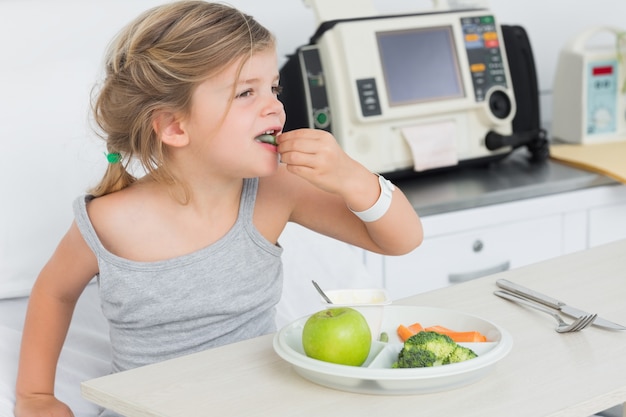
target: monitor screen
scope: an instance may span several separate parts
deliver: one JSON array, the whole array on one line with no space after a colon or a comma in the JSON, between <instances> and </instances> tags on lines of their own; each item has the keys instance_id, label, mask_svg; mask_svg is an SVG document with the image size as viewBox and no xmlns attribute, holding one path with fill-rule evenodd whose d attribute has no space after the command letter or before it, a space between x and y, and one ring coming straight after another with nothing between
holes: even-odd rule
<instances>
[{"instance_id":1,"label":"monitor screen","mask_svg":"<svg viewBox=\"0 0 626 417\"><path fill-rule=\"evenodd\" d=\"M376 33L388 98L390 106L394 106L442 99L459 98L464 97L464 93L451 26L430 28L380 32Z\"/></svg>"}]
</instances>

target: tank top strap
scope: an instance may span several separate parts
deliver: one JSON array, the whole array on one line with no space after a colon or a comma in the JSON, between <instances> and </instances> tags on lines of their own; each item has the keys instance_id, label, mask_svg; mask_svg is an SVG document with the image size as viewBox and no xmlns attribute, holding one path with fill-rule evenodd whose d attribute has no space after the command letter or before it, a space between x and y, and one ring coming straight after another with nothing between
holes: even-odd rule
<instances>
[{"instance_id":1,"label":"tank top strap","mask_svg":"<svg viewBox=\"0 0 626 417\"><path fill-rule=\"evenodd\" d=\"M251 223L253 216L255 204L258 188L258 178L245 178L243 186L239 210L239 216L241 220L245 221L245 223Z\"/></svg>"},{"instance_id":2,"label":"tank top strap","mask_svg":"<svg viewBox=\"0 0 626 417\"><path fill-rule=\"evenodd\" d=\"M99 257L103 255L106 251L106 250L99 239L95 230L89 218L87 211L87 203L95 197L87 194L76 198L73 204L73 209L76 223L82 235L90 249Z\"/></svg>"}]
</instances>

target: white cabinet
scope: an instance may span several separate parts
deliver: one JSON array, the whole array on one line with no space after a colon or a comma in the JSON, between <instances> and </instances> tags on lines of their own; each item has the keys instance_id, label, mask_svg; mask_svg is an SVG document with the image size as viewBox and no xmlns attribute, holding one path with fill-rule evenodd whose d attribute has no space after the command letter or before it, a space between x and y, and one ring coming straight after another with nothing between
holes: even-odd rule
<instances>
[{"instance_id":1,"label":"white cabinet","mask_svg":"<svg viewBox=\"0 0 626 417\"><path fill-rule=\"evenodd\" d=\"M326 289L343 288L385 287L393 300L510 268L515 268L619 239L626 239L626 185L610 185L486 206L422 217L425 239L422 245L407 255L396 257L380 256L325 237L293 224L288 225L279 241L285 248L283 256L285 276L283 298L278 307L278 321L280 325L320 309L320 301L310 281L315 278Z\"/></svg>"},{"instance_id":2,"label":"white cabinet","mask_svg":"<svg viewBox=\"0 0 626 417\"><path fill-rule=\"evenodd\" d=\"M558 214L541 218L502 224L470 230L451 235L426 238L423 244L413 252L405 256L384 258L384 281L391 298L396 299L407 295L426 291L469 280L560 255L561 249L562 223Z\"/></svg>"},{"instance_id":3,"label":"white cabinet","mask_svg":"<svg viewBox=\"0 0 626 417\"><path fill-rule=\"evenodd\" d=\"M310 281L315 280L323 289L350 288L383 288L382 274L369 274L364 264L364 250L314 232L296 224L289 223L279 238L279 243L284 249L282 257L284 274L283 285L283 296L277 307L276 324L280 327L298 318L316 312L322 308L321 300Z\"/></svg>"},{"instance_id":4,"label":"white cabinet","mask_svg":"<svg viewBox=\"0 0 626 417\"><path fill-rule=\"evenodd\" d=\"M589 215L589 242L590 246L595 246L617 240L626 237L626 203L622 204L617 204L590 210Z\"/></svg>"},{"instance_id":5,"label":"white cabinet","mask_svg":"<svg viewBox=\"0 0 626 417\"><path fill-rule=\"evenodd\" d=\"M570 192L424 217L423 222L425 237L423 244L410 254L397 257L386 257L366 252L366 265L372 275L379 276L393 299L431 290L510 268L515 268L612 241L626 238L626 185L611 185Z\"/></svg>"}]
</instances>

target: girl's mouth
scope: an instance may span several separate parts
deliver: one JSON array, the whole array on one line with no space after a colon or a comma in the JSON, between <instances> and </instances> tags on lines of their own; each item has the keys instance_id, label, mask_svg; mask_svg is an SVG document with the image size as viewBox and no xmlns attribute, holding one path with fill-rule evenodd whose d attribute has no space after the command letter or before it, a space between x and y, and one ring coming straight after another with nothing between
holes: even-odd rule
<instances>
[{"instance_id":1,"label":"girl's mouth","mask_svg":"<svg viewBox=\"0 0 626 417\"><path fill-rule=\"evenodd\" d=\"M277 144L275 135L276 131L272 130L269 130L260 135L255 138L255 141L270 144L276 146Z\"/></svg>"}]
</instances>

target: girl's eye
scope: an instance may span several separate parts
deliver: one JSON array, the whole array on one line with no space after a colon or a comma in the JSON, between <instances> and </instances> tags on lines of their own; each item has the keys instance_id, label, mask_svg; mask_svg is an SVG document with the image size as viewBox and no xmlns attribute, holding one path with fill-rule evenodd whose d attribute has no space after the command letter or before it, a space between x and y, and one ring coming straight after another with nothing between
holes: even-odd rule
<instances>
[{"instance_id":1,"label":"girl's eye","mask_svg":"<svg viewBox=\"0 0 626 417\"><path fill-rule=\"evenodd\" d=\"M242 98L249 97L254 94L254 93L253 89L248 89L246 90L241 92L236 95L236 98ZM275 85L277 86L272 86L271 90L273 94L277 96L280 95L283 90L283 87L279 85Z\"/></svg>"},{"instance_id":2,"label":"girl's eye","mask_svg":"<svg viewBox=\"0 0 626 417\"><path fill-rule=\"evenodd\" d=\"M237 94L236 97L237 98L242 98L250 96L252 94L252 90L250 89L249 89Z\"/></svg>"},{"instance_id":3,"label":"girl's eye","mask_svg":"<svg viewBox=\"0 0 626 417\"><path fill-rule=\"evenodd\" d=\"M283 90L283 87L279 85L277 85L272 87L273 94L277 95L277 96L281 94Z\"/></svg>"}]
</instances>

